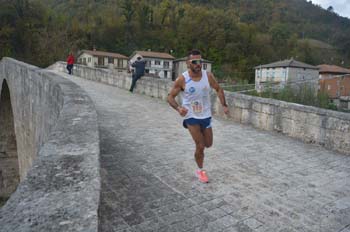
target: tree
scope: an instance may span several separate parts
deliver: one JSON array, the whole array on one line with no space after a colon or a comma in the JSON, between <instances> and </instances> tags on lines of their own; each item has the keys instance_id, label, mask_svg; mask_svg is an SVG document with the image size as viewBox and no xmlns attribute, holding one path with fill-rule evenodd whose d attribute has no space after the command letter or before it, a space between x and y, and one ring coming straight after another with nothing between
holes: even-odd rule
<instances>
[{"instance_id":1,"label":"tree","mask_svg":"<svg viewBox=\"0 0 350 232\"><path fill-rule=\"evenodd\" d=\"M125 42L128 50L131 50L135 43L133 35L134 30L132 23L134 18L135 12L135 0L123 0L121 7L123 11L122 10L122 14L125 18Z\"/></svg>"},{"instance_id":2,"label":"tree","mask_svg":"<svg viewBox=\"0 0 350 232\"><path fill-rule=\"evenodd\" d=\"M331 6L330 5L327 9L327 11L330 11L328 12L334 13L334 8Z\"/></svg>"}]
</instances>

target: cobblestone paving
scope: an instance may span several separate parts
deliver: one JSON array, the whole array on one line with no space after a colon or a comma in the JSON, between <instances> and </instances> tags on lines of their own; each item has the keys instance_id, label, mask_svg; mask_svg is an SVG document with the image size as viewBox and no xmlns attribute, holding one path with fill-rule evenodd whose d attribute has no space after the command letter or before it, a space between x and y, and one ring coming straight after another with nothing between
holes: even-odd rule
<instances>
[{"instance_id":1,"label":"cobblestone paving","mask_svg":"<svg viewBox=\"0 0 350 232\"><path fill-rule=\"evenodd\" d=\"M210 184L200 184L194 176L195 166L193 155L194 146L188 132L181 125L181 118L165 102L142 95L133 94L117 88L70 77L90 94L98 109L101 141L101 162L102 184L100 215L100 232L121 231L167 231L230 232L278 232L308 231L321 232L350 232L350 157L333 152L314 145L310 145L275 133L257 130L251 127L219 119L213 119L214 146L206 151L205 166L210 179Z\"/></svg>"}]
</instances>

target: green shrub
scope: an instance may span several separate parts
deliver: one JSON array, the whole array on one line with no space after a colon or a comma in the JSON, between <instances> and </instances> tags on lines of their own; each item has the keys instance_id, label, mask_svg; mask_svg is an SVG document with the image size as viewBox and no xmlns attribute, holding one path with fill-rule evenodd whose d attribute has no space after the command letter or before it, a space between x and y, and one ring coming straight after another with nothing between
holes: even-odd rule
<instances>
[{"instance_id":1,"label":"green shrub","mask_svg":"<svg viewBox=\"0 0 350 232\"><path fill-rule=\"evenodd\" d=\"M334 110L338 110L336 105L335 104L330 102L328 105L328 109Z\"/></svg>"},{"instance_id":2,"label":"green shrub","mask_svg":"<svg viewBox=\"0 0 350 232\"><path fill-rule=\"evenodd\" d=\"M316 95L313 87L309 85L293 86L287 85L282 89L278 91L273 88L272 84L265 84L265 91L260 93L254 90L255 91L246 92L245 94L267 98L277 99L278 100L306 105L313 106L321 108L334 110L338 110L335 104L331 102L329 97L326 92L318 92Z\"/></svg>"}]
</instances>

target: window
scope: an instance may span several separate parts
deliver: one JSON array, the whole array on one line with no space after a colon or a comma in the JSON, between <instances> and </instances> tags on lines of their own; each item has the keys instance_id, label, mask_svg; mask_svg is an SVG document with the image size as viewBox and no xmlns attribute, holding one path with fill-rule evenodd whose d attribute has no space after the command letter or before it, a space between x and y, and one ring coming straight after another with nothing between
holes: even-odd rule
<instances>
[{"instance_id":1,"label":"window","mask_svg":"<svg viewBox=\"0 0 350 232\"><path fill-rule=\"evenodd\" d=\"M112 57L108 57L108 62L109 64L113 64L114 62L114 58Z\"/></svg>"},{"instance_id":2,"label":"window","mask_svg":"<svg viewBox=\"0 0 350 232\"><path fill-rule=\"evenodd\" d=\"M155 60L155 65L160 65L160 61L159 60Z\"/></svg>"},{"instance_id":3,"label":"window","mask_svg":"<svg viewBox=\"0 0 350 232\"><path fill-rule=\"evenodd\" d=\"M203 69L206 70L207 68L207 64L203 63Z\"/></svg>"},{"instance_id":4,"label":"window","mask_svg":"<svg viewBox=\"0 0 350 232\"><path fill-rule=\"evenodd\" d=\"M301 74L299 71L297 74L297 80L301 80L302 79Z\"/></svg>"},{"instance_id":5,"label":"window","mask_svg":"<svg viewBox=\"0 0 350 232\"><path fill-rule=\"evenodd\" d=\"M146 67L151 67L151 62L152 61L148 60L146 62Z\"/></svg>"},{"instance_id":6,"label":"window","mask_svg":"<svg viewBox=\"0 0 350 232\"><path fill-rule=\"evenodd\" d=\"M164 78L168 78L167 77L168 72L166 71L164 71Z\"/></svg>"},{"instance_id":7,"label":"window","mask_svg":"<svg viewBox=\"0 0 350 232\"><path fill-rule=\"evenodd\" d=\"M99 66L103 66L104 64L104 57L99 56L98 59L98 64Z\"/></svg>"},{"instance_id":8,"label":"window","mask_svg":"<svg viewBox=\"0 0 350 232\"><path fill-rule=\"evenodd\" d=\"M91 63L91 57L88 57L88 63Z\"/></svg>"},{"instance_id":9,"label":"window","mask_svg":"<svg viewBox=\"0 0 350 232\"><path fill-rule=\"evenodd\" d=\"M123 67L123 60L122 59L118 59L118 67L121 68Z\"/></svg>"},{"instance_id":10,"label":"window","mask_svg":"<svg viewBox=\"0 0 350 232\"><path fill-rule=\"evenodd\" d=\"M256 76L257 74L257 78L262 78L262 70L261 69L257 69L256 74L257 72Z\"/></svg>"},{"instance_id":11,"label":"window","mask_svg":"<svg viewBox=\"0 0 350 232\"><path fill-rule=\"evenodd\" d=\"M164 61L164 68L169 68L169 62L168 61Z\"/></svg>"},{"instance_id":12,"label":"window","mask_svg":"<svg viewBox=\"0 0 350 232\"><path fill-rule=\"evenodd\" d=\"M83 58L83 64L86 64L86 58Z\"/></svg>"},{"instance_id":13,"label":"window","mask_svg":"<svg viewBox=\"0 0 350 232\"><path fill-rule=\"evenodd\" d=\"M149 73L149 69L145 69L145 73L149 74L147 73Z\"/></svg>"}]
</instances>

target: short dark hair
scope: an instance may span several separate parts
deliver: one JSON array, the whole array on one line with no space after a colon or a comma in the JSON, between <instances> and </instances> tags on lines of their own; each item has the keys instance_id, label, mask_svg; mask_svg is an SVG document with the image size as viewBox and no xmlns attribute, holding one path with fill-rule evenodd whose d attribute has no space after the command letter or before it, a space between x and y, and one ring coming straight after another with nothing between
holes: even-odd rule
<instances>
[{"instance_id":1,"label":"short dark hair","mask_svg":"<svg viewBox=\"0 0 350 232\"><path fill-rule=\"evenodd\" d=\"M188 54L188 59L190 59L190 56L193 55L201 55L201 52L199 50L195 49L191 50Z\"/></svg>"},{"instance_id":2,"label":"short dark hair","mask_svg":"<svg viewBox=\"0 0 350 232\"><path fill-rule=\"evenodd\" d=\"M138 55L137 60L141 60L141 57L139 56Z\"/></svg>"}]
</instances>

